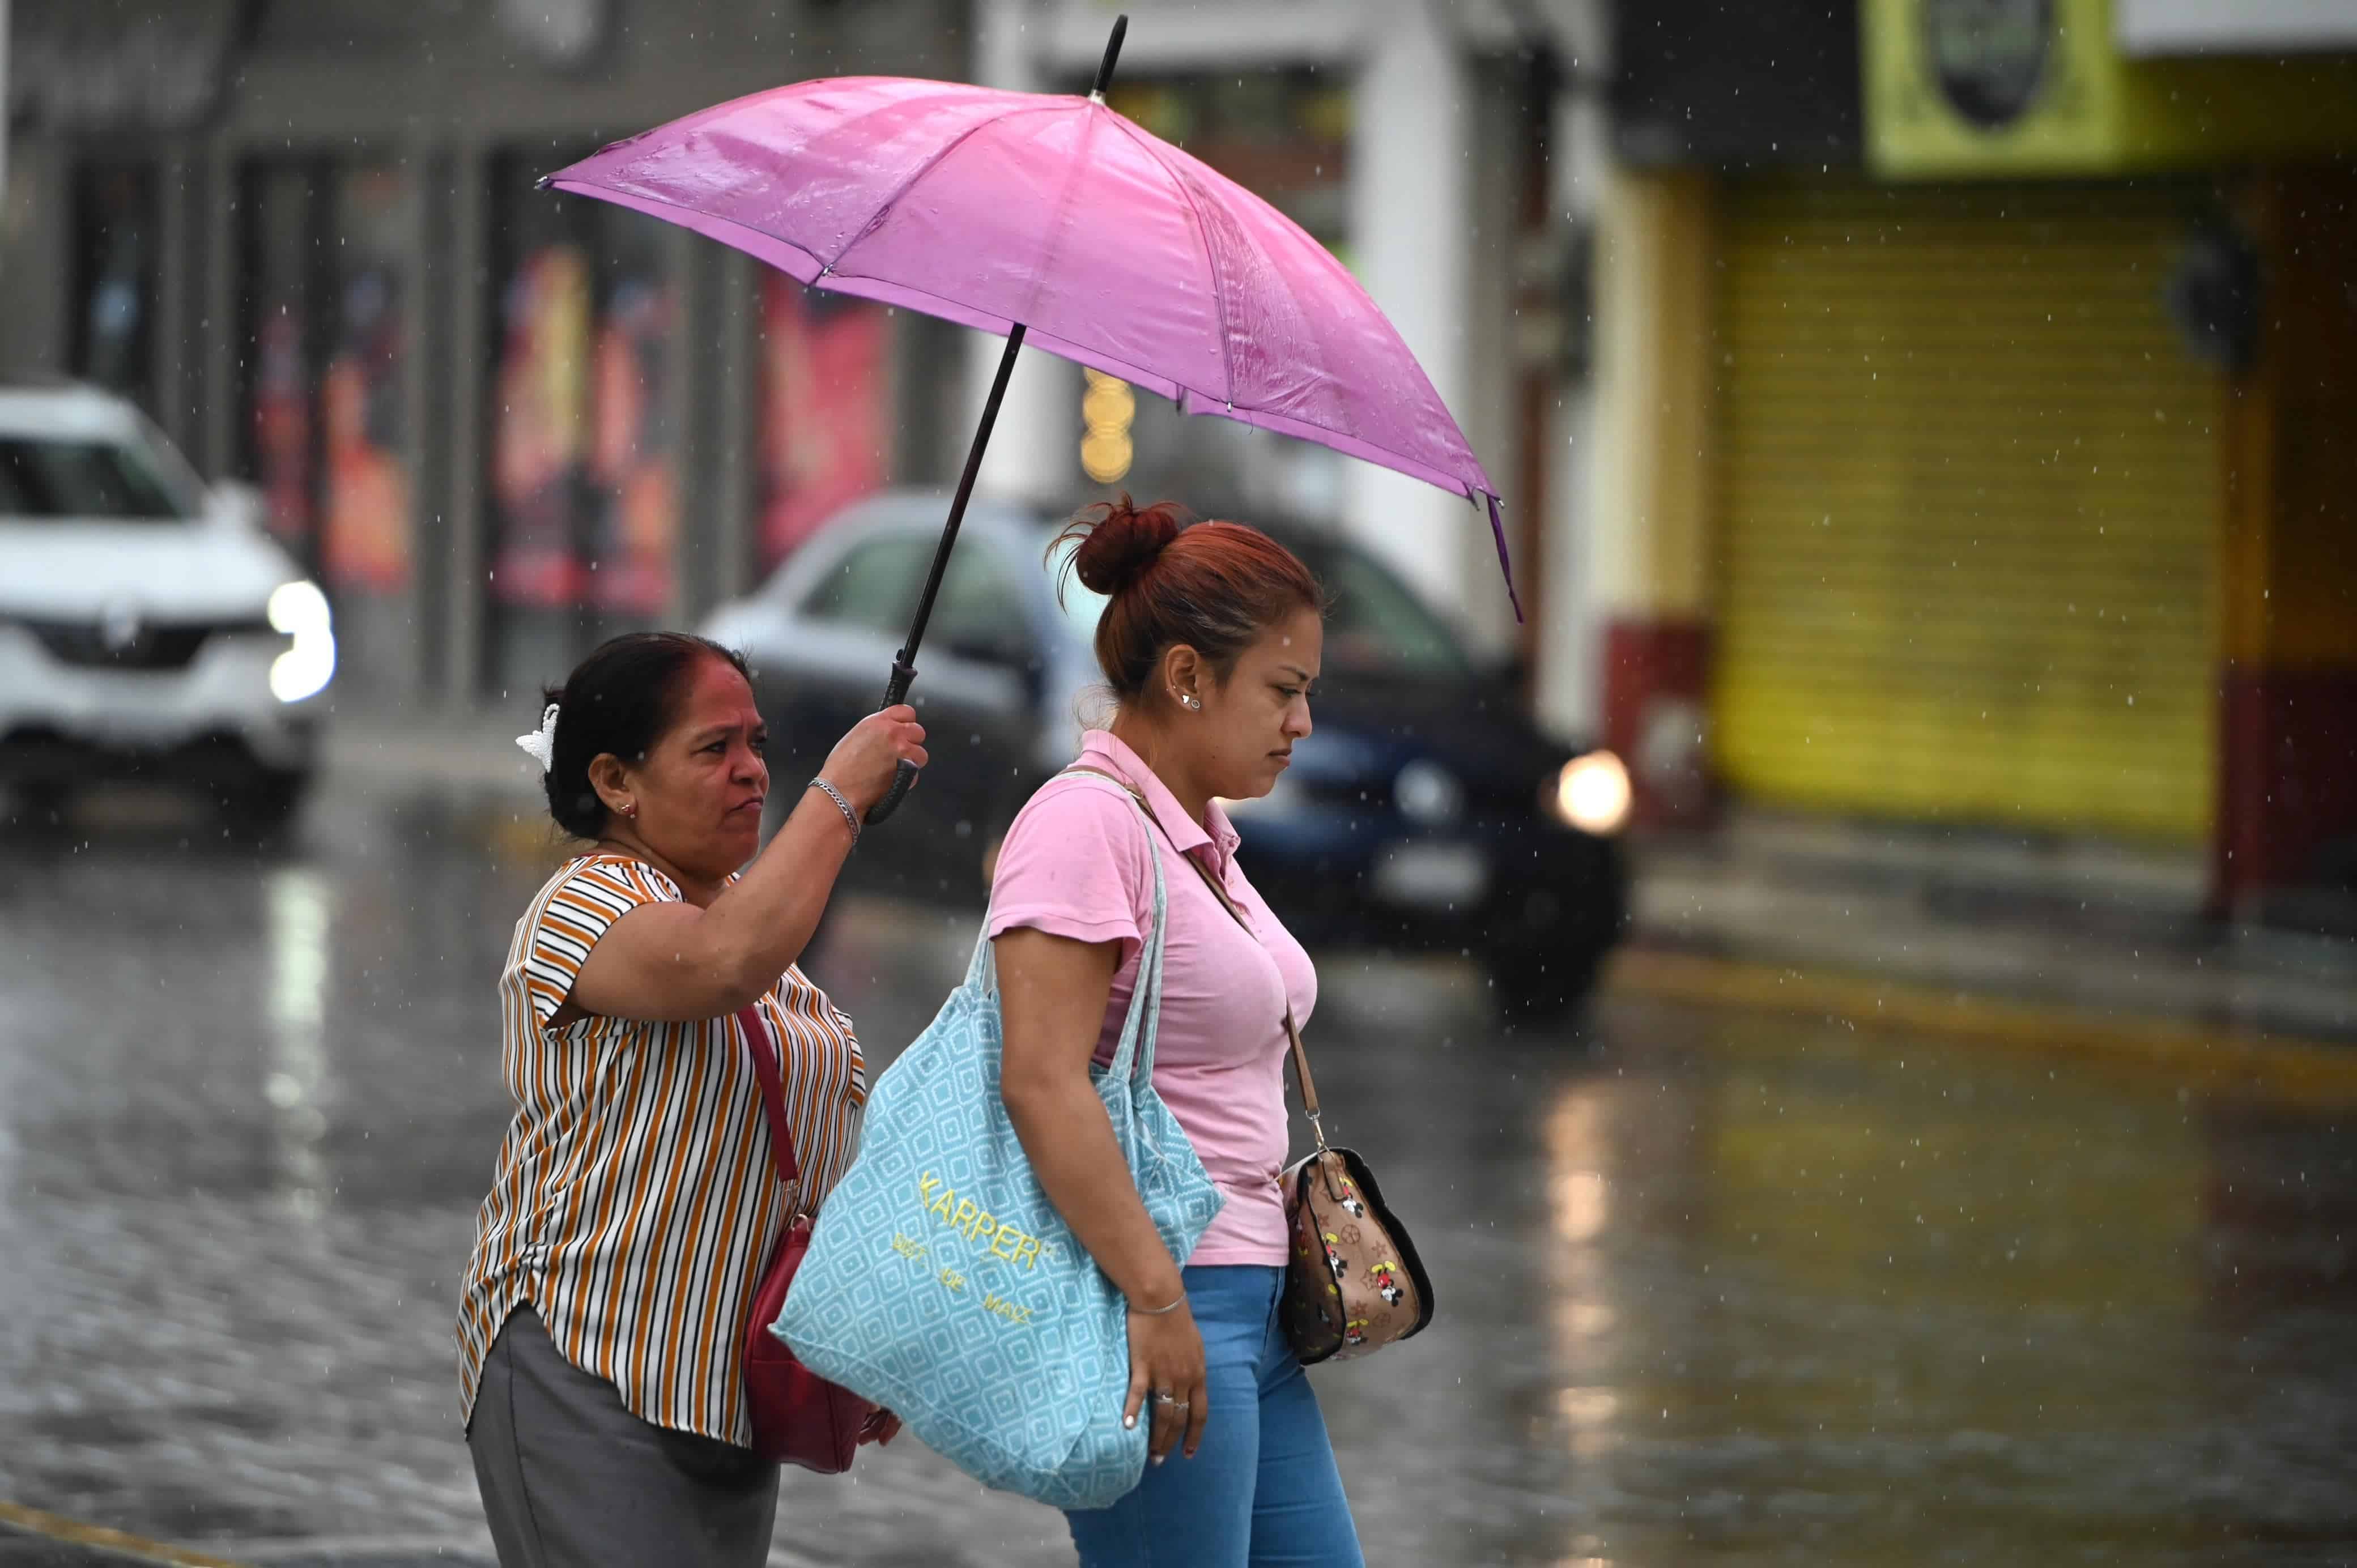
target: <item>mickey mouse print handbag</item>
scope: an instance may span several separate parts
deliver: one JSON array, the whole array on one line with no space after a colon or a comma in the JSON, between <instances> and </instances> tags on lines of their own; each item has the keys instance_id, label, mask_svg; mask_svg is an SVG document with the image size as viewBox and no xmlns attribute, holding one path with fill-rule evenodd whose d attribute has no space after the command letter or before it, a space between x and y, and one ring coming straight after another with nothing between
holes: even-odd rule
<instances>
[{"instance_id":1,"label":"mickey mouse print handbag","mask_svg":"<svg viewBox=\"0 0 2357 1568\"><path fill-rule=\"evenodd\" d=\"M1415 1334L1430 1322L1434 1308L1433 1287L1405 1229L1387 1207L1365 1160L1354 1151L1329 1146L1302 1036L1288 1005L1284 1021L1301 1100L1317 1144L1314 1151L1282 1174L1292 1241L1280 1313L1296 1356L1303 1365L1357 1358ZM1201 863L1184 855L1229 913L1250 931L1249 922L1224 888Z\"/></svg>"}]
</instances>

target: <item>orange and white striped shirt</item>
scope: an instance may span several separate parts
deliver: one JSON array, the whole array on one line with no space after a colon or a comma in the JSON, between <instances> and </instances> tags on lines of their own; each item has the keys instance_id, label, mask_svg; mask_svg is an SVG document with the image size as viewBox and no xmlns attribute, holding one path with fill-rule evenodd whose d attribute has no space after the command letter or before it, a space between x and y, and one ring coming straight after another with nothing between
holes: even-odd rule
<instances>
[{"instance_id":1,"label":"orange and white striped shirt","mask_svg":"<svg viewBox=\"0 0 2357 1568\"><path fill-rule=\"evenodd\" d=\"M560 1351L575 1365L614 1384L628 1410L657 1424L745 1445L752 1440L738 1367L750 1298L786 1218L756 1076L735 1018L665 1023L592 1016L550 1030L593 946L619 917L644 903L682 899L671 879L635 858L602 854L568 861L544 886L518 924L501 981L503 1069L517 1112L501 1144L464 1283L457 1332L464 1419L470 1420L482 1364L503 1321L518 1305L533 1305ZM794 967L760 1001L781 1051L786 1116L813 1205L839 1180L856 1154L867 1087L852 1022Z\"/></svg>"}]
</instances>

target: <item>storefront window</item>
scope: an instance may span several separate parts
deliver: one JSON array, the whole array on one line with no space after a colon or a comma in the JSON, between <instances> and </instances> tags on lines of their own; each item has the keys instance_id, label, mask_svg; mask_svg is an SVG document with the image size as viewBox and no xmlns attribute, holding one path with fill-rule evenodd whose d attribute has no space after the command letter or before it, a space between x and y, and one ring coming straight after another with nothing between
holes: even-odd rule
<instances>
[{"instance_id":1,"label":"storefront window","mask_svg":"<svg viewBox=\"0 0 2357 1568\"><path fill-rule=\"evenodd\" d=\"M149 406L154 399L154 335L157 304L158 194L155 169L149 165L102 163L83 166L75 179L71 366L76 376Z\"/></svg>"},{"instance_id":2,"label":"storefront window","mask_svg":"<svg viewBox=\"0 0 2357 1568\"><path fill-rule=\"evenodd\" d=\"M320 378L319 417L323 424L325 468L323 571L331 591L375 598L405 598L414 583L414 537L403 418L407 334L406 241L413 223L411 181L396 169L363 168L342 171L335 179L333 227L337 264L334 332Z\"/></svg>"},{"instance_id":3,"label":"storefront window","mask_svg":"<svg viewBox=\"0 0 2357 1568\"><path fill-rule=\"evenodd\" d=\"M1354 99L1346 80L1336 72L1307 69L1178 76L1117 83L1107 94L1110 106L1263 198L1338 252L1347 238L1347 176Z\"/></svg>"},{"instance_id":4,"label":"storefront window","mask_svg":"<svg viewBox=\"0 0 2357 1568\"><path fill-rule=\"evenodd\" d=\"M673 366L675 295L651 254L631 255L626 243L597 330L594 395L597 414L590 462L597 489L608 503L608 525L591 561L590 601L607 612L627 617L660 618L672 598L678 517L678 480L670 387ZM649 223L636 221L619 240L651 241L658 231Z\"/></svg>"},{"instance_id":5,"label":"storefront window","mask_svg":"<svg viewBox=\"0 0 2357 1568\"><path fill-rule=\"evenodd\" d=\"M317 564L313 446L317 369L306 338L312 320L307 270L312 259L312 178L303 168L279 167L253 172L246 182L244 208L249 219L248 286L252 289L246 470L264 494L266 521L274 533L307 564Z\"/></svg>"},{"instance_id":6,"label":"storefront window","mask_svg":"<svg viewBox=\"0 0 2357 1568\"><path fill-rule=\"evenodd\" d=\"M676 289L662 262L667 230L651 219L597 203L536 193L531 182L547 158L511 163L500 184L509 231L499 310L500 334L492 372L491 491L497 531L490 592L496 612L494 667L503 685L553 680L605 636L661 622L673 597L679 518L677 450L670 379L676 372Z\"/></svg>"},{"instance_id":7,"label":"storefront window","mask_svg":"<svg viewBox=\"0 0 2357 1568\"><path fill-rule=\"evenodd\" d=\"M1346 78L1334 72L1306 69L1185 75L1117 82L1107 97L1112 107L1268 201L1348 263L1348 168L1353 98ZM1162 397L1138 392L1130 409L1098 379L1074 382L1073 448L1077 476L1147 499L1178 495L1200 509L1323 515L1339 504L1342 459L1327 449L1222 419L1188 417ZM1108 419L1108 410L1126 412L1125 419Z\"/></svg>"},{"instance_id":8,"label":"storefront window","mask_svg":"<svg viewBox=\"0 0 2357 1568\"><path fill-rule=\"evenodd\" d=\"M840 509L886 485L890 454L890 313L882 306L806 289L781 274L765 270L762 275L763 328L759 565L766 572Z\"/></svg>"},{"instance_id":9,"label":"storefront window","mask_svg":"<svg viewBox=\"0 0 2357 1568\"><path fill-rule=\"evenodd\" d=\"M388 164L308 162L254 166L245 177L248 349L245 359L247 469L264 493L269 527L320 576L335 605L347 686L405 693L422 673L415 610L416 521L411 490L412 435L404 427L415 186L404 170Z\"/></svg>"}]
</instances>

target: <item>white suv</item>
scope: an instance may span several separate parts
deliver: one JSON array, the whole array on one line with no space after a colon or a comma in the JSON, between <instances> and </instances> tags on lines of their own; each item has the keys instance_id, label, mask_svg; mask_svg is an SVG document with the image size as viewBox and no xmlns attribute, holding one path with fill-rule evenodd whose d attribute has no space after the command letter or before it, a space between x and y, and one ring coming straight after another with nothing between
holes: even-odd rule
<instances>
[{"instance_id":1,"label":"white suv","mask_svg":"<svg viewBox=\"0 0 2357 1568\"><path fill-rule=\"evenodd\" d=\"M327 598L257 525L252 492L235 485L208 489L141 413L122 400L87 387L0 385L0 782L13 793L15 821L27 827L55 821L81 785L103 779L148 779L202 786L239 828L264 832L283 824L299 806L315 771L319 719L337 657Z\"/></svg>"}]
</instances>

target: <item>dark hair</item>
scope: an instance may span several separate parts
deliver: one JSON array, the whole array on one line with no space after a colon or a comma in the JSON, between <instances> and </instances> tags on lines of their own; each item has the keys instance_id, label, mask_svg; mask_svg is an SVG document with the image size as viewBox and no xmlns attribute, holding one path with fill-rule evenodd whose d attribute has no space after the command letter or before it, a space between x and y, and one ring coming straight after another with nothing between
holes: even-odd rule
<instances>
[{"instance_id":1,"label":"dark hair","mask_svg":"<svg viewBox=\"0 0 2357 1568\"><path fill-rule=\"evenodd\" d=\"M704 638L673 632L638 632L617 636L603 643L576 667L561 688L544 689L544 702L558 704L552 764L544 779L550 813L560 828L577 838L595 840L604 832L608 812L588 779L588 767L598 756L609 753L626 761L639 761L675 725L690 676L705 660L722 660L750 680L750 670L741 654Z\"/></svg>"},{"instance_id":2,"label":"dark hair","mask_svg":"<svg viewBox=\"0 0 2357 1568\"><path fill-rule=\"evenodd\" d=\"M1133 703L1144 697L1157 660L1168 648L1182 644L1196 649L1223 682L1246 647L1287 614L1305 608L1323 612L1324 595L1314 576L1288 549L1256 529L1228 521L1191 521L1180 507L1168 501L1138 510L1125 492L1117 499L1083 510L1051 542L1049 552L1071 542L1069 565L1081 583L1110 599L1095 630L1094 650L1102 670L1118 699Z\"/></svg>"}]
</instances>

